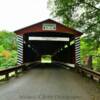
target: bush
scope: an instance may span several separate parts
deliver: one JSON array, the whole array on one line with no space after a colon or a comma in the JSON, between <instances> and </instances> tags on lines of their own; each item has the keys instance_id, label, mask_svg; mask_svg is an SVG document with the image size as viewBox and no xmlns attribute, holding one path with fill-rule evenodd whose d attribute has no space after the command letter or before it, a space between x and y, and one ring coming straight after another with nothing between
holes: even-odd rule
<instances>
[{"instance_id":1,"label":"bush","mask_svg":"<svg viewBox=\"0 0 100 100\"><path fill-rule=\"evenodd\" d=\"M13 66L15 66L17 63L17 46L16 43L17 45L16 41L16 37L15 33L5 31L1 31L0 34L0 68L7 68Z\"/></svg>"}]
</instances>

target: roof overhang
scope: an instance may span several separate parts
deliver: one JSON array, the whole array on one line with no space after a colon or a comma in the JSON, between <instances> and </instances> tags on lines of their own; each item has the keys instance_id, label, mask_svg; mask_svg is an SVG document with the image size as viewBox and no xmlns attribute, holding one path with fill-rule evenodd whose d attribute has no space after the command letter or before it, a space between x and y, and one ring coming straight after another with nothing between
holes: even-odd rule
<instances>
[{"instance_id":1,"label":"roof overhang","mask_svg":"<svg viewBox=\"0 0 100 100\"><path fill-rule=\"evenodd\" d=\"M67 27L64 25L53 20L49 19L46 20L35 24L34 24L21 29L15 31L15 32L17 35L21 35L30 33L35 32L57 32L71 34L75 36L80 36L84 33L82 33L74 29Z\"/></svg>"}]
</instances>

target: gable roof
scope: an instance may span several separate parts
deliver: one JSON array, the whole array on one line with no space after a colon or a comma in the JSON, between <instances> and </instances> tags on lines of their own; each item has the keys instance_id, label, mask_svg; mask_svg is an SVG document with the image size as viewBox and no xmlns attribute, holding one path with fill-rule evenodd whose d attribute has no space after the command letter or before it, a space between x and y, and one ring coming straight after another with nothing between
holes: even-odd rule
<instances>
[{"instance_id":1,"label":"gable roof","mask_svg":"<svg viewBox=\"0 0 100 100\"><path fill-rule=\"evenodd\" d=\"M21 29L15 31L15 32L17 35L21 35L26 34L32 32L53 32L51 31L56 32L67 33L72 34L76 36L81 36L82 34L82 33L74 29L68 27L60 23L50 19L46 19L48 20L45 20L41 22L28 26ZM43 24L55 24L56 25L56 29L54 30L43 30Z\"/></svg>"}]
</instances>

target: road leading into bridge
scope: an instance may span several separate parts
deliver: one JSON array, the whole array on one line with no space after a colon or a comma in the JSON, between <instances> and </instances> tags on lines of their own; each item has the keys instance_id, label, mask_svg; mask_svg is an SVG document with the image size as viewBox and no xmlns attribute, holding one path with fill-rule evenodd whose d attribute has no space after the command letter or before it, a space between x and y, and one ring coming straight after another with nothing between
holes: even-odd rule
<instances>
[{"instance_id":1,"label":"road leading into bridge","mask_svg":"<svg viewBox=\"0 0 100 100\"><path fill-rule=\"evenodd\" d=\"M97 84L93 81L89 79L87 79L83 77L75 72L69 69L68 69L59 68L59 66L54 64L52 66L52 64L50 65L38 65L38 68L33 69L21 75L17 78L13 78L11 79L7 82L0 82L0 100L100 100L100 89Z\"/></svg>"}]
</instances>

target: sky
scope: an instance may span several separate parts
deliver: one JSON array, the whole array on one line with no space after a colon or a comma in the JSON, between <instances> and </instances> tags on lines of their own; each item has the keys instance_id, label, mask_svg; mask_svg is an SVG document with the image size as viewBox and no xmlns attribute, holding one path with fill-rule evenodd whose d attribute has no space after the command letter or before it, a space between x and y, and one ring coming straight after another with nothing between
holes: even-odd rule
<instances>
[{"instance_id":1,"label":"sky","mask_svg":"<svg viewBox=\"0 0 100 100\"><path fill-rule=\"evenodd\" d=\"M3 30L11 31L15 31L16 30L24 27L35 23L46 19L51 18L50 13L50 12L47 7L47 1L49 0L0 0L0 31Z\"/></svg>"}]
</instances>

